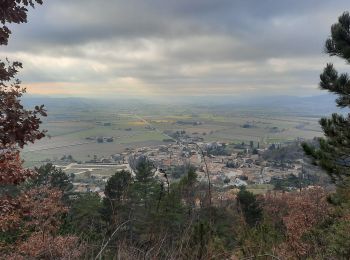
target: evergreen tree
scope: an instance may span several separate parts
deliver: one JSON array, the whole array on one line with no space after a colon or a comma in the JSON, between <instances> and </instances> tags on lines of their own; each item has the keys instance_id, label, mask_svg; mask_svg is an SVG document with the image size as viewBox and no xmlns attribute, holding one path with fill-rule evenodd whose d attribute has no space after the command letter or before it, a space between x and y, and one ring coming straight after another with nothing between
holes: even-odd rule
<instances>
[{"instance_id":1,"label":"evergreen tree","mask_svg":"<svg viewBox=\"0 0 350 260\"><path fill-rule=\"evenodd\" d=\"M188 212L190 215L195 206L195 196L197 181L197 177L196 170L193 166L189 166L189 168L187 174L180 180L179 185L180 192L184 201L186 202L186 205L188 209Z\"/></svg>"},{"instance_id":2,"label":"evergreen tree","mask_svg":"<svg viewBox=\"0 0 350 260\"><path fill-rule=\"evenodd\" d=\"M103 230L104 226L102 221L100 212L101 206L101 199L97 193L85 193L80 195L79 195L78 199L74 201L69 211L66 223L65 231L71 232L77 234L81 238L88 242L95 241L102 239L104 234Z\"/></svg>"},{"instance_id":3,"label":"evergreen tree","mask_svg":"<svg viewBox=\"0 0 350 260\"><path fill-rule=\"evenodd\" d=\"M345 179L350 177L350 114L344 115L335 113L329 118L321 118L320 123L326 138L319 138L319 148L315 148L304 144L303 147L306 153L314 158L316 163L328 172L334 182L341 186ZM344 12L339 18L337 23L332 25L330 38L325 42L325 51L331 56L337 56L343 59L348 63L350 62L350 16L348 12ZM336 101L338 107L343 108L350 108L350 82L349 75L345 73L338 74L333 64L328 63L320 77L320 88L328 91L339 96Z\"/></svg>"},{"instance_id":4,"label":"evergreen tree","mask_svg":"<svg viewBox=\"0 0 350 260\"><path fill-rule=\"evenodd\" d=\"M129 198L128 194L129 190L132 180L131 173L127 171L123 170L114 174L108 181L106 185L104 193L105 197L103 200L103 207L101 212L104 220L109 221L112 227L118 223L122 217L123 213L125 213L125 207Z\"/></svg>"},{"instance_id":5,"label":"evergreen tree","mask_svg":"<svg viewBox=\"0 0 350 260\"><path fill-rule=\"evenodd\" d=\"M248 191L244 188L242 188L237 195L237 200L243 212L244 217L246 221L250 226L254 226L258 224L262 218L262 210L254 194Z\"/></svg>"},{"instance_id":6,"label":"evergreen tree","mask_svg":"<svg viewBox=\"0 0 350 260\"><path fill-rule=\"evenodd\" d=\"M135 173L135 181L138 182L142 183L146 183L153 179L153 177L155 172L155 168L152 162L145 156L140 156L140 157L129 159L129 163L133 169Z\"/></svg>"},{"instance_id":7,"label":"evergreen tree","mask_svg":"<svg viewBox=\"0 0 350 260\"><path fill-rule=\"evenodd\" d=\"M146 208L151 207L152 201L156 199L159 189L161 188L160 185L154 177L155 172L155 168L152 162L145 156L141 156L136 158L129 158L129 163L133 170L135 174L135 182L133 186L133 195L134 201L138 201L138 205L142 205Z\"/></svg>"},{"instance_id":8,"label":"evergreen tree","mask_svg":"<svg viewBox=\"0 0 350 260\"><path fill-rule=\"evenodd\" d=\"M303 143L303 148L307 154L314 158L316 164L325 169L337 186L337 192L328 199L336 206L336 213L332 216L319 227L314 230L316 238L320 241L319 246L328 257L324 258L350 259L350 255L349 244L350 236L348 231L350 226L350 113L338 114L334 113L330 118L321 118L320 124L324 132L325 138L319 138L319 149ZM331 56L337 56L343 59L348 63L350 62L350 16L348 12L344 12L339 18L337 23L332 25L330 38L325 42L325 51ZM336 101L337 106L341 108L350 108L350 79L347 73L338 73L332 64L328 64L320 76L320 88L326 90L339 96Z\"/></svg>"},{"instance_id":9,"label":"evergreen tree","mask_svg":"<svg viewBox=\"0 0 350 260\"><path fill-rule=\"evenodd\" d=\"M35 168L36 173L37 173L34 178L33 178L29 181L29 185L34 186L45 186L47 185L53 188L57 188L61 190L63 192L67 192L71 190L72 190L73 186L72 182L70 178L62 169L58 168L57 168L53 165L49 163L44 165L43 165L38 168Z\"/></svg>"}]
</instances>

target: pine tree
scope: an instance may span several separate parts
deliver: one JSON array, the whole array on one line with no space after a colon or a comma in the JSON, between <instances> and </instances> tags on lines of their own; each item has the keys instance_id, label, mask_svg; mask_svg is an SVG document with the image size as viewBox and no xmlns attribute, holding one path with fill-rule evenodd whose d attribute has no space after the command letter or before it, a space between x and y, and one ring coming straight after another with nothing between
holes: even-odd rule
<instances>
[{"instance_id":1,"label":"pine tree","mask_svg":"<svg viewBox=\"0 0 350 260\"><path fill-rule=\"evenodd\" d=\"M144 156L137 157L129 157L129 164L133 170L135 174L133 189L133 194L134 200L138 201L140 205L144 205L145 209L149 209L152 205L154 201L159 193L160 185L155 178L155 173L156 169L152 161L148 157Z\"/></svg>"},{"instance_id":2,"label":"pine tree","mask_svg":"<svg viewBox=\"0 0 350 260\"><path fill-rule=\"evenodd\" d=\"M127 204L129 201L129 190L131 183L132 185L132 180L131 173L123 170L114 174L108 181L106 185L104 193L105 197L103 200L103 207L101 212L104 220L108 221L112 229L121 221L128 215L126 208Z\"/></svg>"},{"instance_id":3,"label":"pine tree","mask_svg":"<svg viewBox=\"0 0 350 260\"><path fill-rule=\"evenodd\" d=\"M321 118L320 123L326 138L319 138L319 148L312 147L303 143L303 148L307 154L312 156L317 164L327 171L335 184L343 185L350 176L350 114L344 115L335 113L329 118ZM344 12L339 18L337 23L333 24L331 28L331 35L325 44L325 52L332 56L336 56L341 58L350 64L350 16L348 12ZM343 108L350 108L350 79L348 73L338 73L332 64L328 63L320 77L320 88L334 94L338 95L336 102L338 107Z\"/></svg>"},{"instance_id":4,"label":"pine tree","mask_svg":"<svg viewBox=\"0 0 350 260\"><path fill-rule=\"evenodd\" d=\"M257 225L261 220L262 218L262 210L256 197L257 196L248 191L243 187L239 192L237 195L237 201L243 213L245 219L248 225L253 226Z\"/></svg>"},{"instance_id":5,"label":"pine tree","mask_svg":"<svg viewBox=\"0 0 350 260\"><path fill-rule=\"evenodd\" d=\"M326 245L323 250L321 245L320 247L326 255L334 256L338 259L349 259L350 255L349 244L349 232L344 232L350 225L350 113L338 114L334 113L330 118L321 118L320 124L324 132L325 138L320 138L318 148L303 144L304 151L313 158L316 164L325 169L337 187L336 193L329 197L330 202L336 206L337 214L329 222L325 221L323 225L319 228L314 230L315 237ZM325 42L325 51L331 56L336 56L341 58L350 64L350 16L348 12L344 12L339 18L337 23L332 25L330 38ZM337 95L336 103L338 107L350 109L350 79L348 73L343 73L339 74L332 64L327 64L323 72L320 76L320 88L329 92Z\"/></svg>"},{"instance_id":6,"label":"pine tree","mask_svg":"<svg viewBox=\"0 0 350 260\"><path fill-rule=\"evenodd\" d=\"M49 186L53 188L57 188L62 191L62 192L67 193L73 189L73 186L71 178L60 168L56 168L53 164L49 163L35 168L36 175L29 181L29 185L32 186L38 186L36 187L45 186Z\"/></svg>"}]
</instances>

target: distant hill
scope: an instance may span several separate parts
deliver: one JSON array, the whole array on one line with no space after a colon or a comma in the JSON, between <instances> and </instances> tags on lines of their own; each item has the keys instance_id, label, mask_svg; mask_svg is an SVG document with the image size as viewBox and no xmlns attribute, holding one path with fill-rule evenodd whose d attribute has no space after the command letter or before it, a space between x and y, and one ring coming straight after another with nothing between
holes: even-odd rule
<instances>
[{"instance_id":1,"label":"distant hill","mask_svg":"<svg viewBox=\"0 0 350 260\"><path fill-rule=\"evenodd\" d=\"M138 99L119 99L115 100L109 99L97 99L77 97L53 97L34 95L36 96L30 95L25 95L22 99L23 104L28 107L32 107L36 105L44 104L47 109L51 110L72 108L77 109L84 109L82 110L100 107L125 107L134 106L135 104L139 105L143 103Z\"/></svg>"},{"instance_id":2,"label":"distant hill","mask_svg":"<svg viewBox=\"0 0 350 260\"><path fill-rule=\"evenodd\" d=\"M231 96L180 97L156 99L121 99L93 99L74 97L63 98L61 97L54 97L36 96L26 95L23 99L24 106L32 107L36 105L45 104L48 110L69 109L78 109L82 110L103 107L109 107L114 109L121 108L139 108L143 106L164 105L174 105L197 106L228 110L252 110L263 111L269 113L310 115L313 116L328 115L335 112L345 113L347 110L342 110L336 107L335 102L335 96L328 94L307 97L285 96L246 97L239 98Z\"/></svg>"},{"instance_id":3,"label":"distant hill","mask_svg":"<svg viewBox=\"0 0 350 260\"><path fill-rule=\"evenodd\" d=\"M28 107L32 107L36 105L40 105L43 104L48 108L54 109L59 108L78 107L82 108L90 106L91 104L88 99L78 98L56 98L40 96L24 96L22 99L24 105Z\"/></svg>"},{"instance_id":4,"label":"distant hill","mask_svg":"<svg viewBox=\"0 0 350 260\"><path fill-rule=\"evenodd\" d=\"M330 114L336 112L346 112L336 107L335 101L336 97L332 95L326 94L324 95L313 96L307 97L283 96L264 97L246 100L236 103L238 105L246 107L259 107L267 109L282 109L281 111L289 112L294 111L292 112L298 113L314 115L319 115Z\"/></svg>"}]
</instances>

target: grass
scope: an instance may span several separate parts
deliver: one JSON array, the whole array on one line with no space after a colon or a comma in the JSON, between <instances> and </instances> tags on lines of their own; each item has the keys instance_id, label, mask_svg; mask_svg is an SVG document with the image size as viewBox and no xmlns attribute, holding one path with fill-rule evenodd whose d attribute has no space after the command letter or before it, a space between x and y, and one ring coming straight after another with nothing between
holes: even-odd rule
<instances>
[{"instance_id":1,"label":"grass","mask_svg":"<svg viewBox=\"0 0 350 260\"><path fill-rule=\"evenodd\" d=\"M247 186L247 190L257 195L266 194L269 190L273 190L274 186L275 185L267 184L252 184Z\"/></svg>"}]
</instances>

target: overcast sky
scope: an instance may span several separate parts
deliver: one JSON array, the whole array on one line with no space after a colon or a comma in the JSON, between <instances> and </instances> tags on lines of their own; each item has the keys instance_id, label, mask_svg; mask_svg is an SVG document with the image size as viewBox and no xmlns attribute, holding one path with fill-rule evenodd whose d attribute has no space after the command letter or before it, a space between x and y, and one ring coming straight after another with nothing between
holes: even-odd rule
<instances>
[{"instance_id":1,"label":"overcast sky","mask_svg":"<svg viewBox=\"0 0 350 260\"><path fill-rule=\"evenodd\" d=\"M40 94L97 97L141 96L155 97L183 95L291 95L307 96L321 93L317 86L319 75L327 61L333 61L339 70L346 70L346 65L341 60L328 58L323 52L323 45L330 32L330 27L337 19L339 15L350 7L348 0L166 0L46 0L43 6L39 6L29 14L29 24L12 26L13 34L8 46L2 47L0 55L22 61L25 66L19 76L31 93Z\"/></svg>"}]
</instances>

